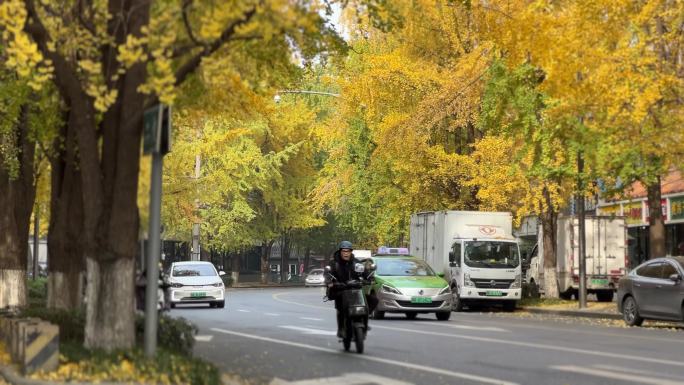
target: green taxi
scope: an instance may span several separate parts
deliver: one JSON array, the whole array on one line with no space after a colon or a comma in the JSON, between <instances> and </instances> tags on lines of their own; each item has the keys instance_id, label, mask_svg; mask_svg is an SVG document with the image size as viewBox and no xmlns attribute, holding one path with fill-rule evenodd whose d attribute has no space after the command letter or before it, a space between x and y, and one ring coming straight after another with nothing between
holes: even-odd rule
<instances>
[{"instance_id":1,"label":"green taxi","mask_svg":"<svg viewBox=\"0 0 684 385\"><path fill-rule=\"evenodd\" d=\"M404 313L408 319L415 319L420 313L435 313L438 320L446 321L450 318L452 307L452 294L449 286L442 276L436 274L430 266L424 261L406 254L378 254L372 257L372 262L376 265L375 276L375 282L369 290L376 295L380 302L372 315L374 319L383 319L386 313Z\"/></svg>"}]
</instances>

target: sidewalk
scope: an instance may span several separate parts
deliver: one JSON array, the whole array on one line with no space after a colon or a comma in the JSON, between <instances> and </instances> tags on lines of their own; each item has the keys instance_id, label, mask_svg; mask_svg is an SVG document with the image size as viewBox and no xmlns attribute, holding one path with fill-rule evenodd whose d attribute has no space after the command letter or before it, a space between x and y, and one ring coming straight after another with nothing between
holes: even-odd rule
<instances>
[{"instance_id":1,"label":"sidewalk","mask_svg":"<svg viewBox=\"0 0 684 385\"><path fill-rule=\"evenodd\" d=\"M617 310L617 304L612 302L608 303L591 302L587 303L588 307L584 309L579 309L579 305L577 301L566 304L562 304L538 306L523 306L521 309L530 313L537 314L545 314L562 316L592 318L601 319L618 320L622 319L622 315Z\"/></svg>"}]
</instances>

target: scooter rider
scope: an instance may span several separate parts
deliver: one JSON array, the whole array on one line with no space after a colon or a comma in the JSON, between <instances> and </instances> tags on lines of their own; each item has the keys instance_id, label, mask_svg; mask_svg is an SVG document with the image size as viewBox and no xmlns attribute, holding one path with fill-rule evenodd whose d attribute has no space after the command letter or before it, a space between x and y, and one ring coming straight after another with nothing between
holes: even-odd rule
<instances>
[{"instance_id":1,"label":"scooter rider","mask_svg":"<svg viewBox=\"0 0 684 385\"><path fill-rule=\"evenodd\" d=\"M348 241L342 241L329 264L331 268L330 274L336 279L332 279L330 276L326 276L327 296L330 299L335 301L335 306L337 314L338 337L342 338L344 325L344 316L341 311L342 305L341 293L346 287L345 283L350 280L358 280L361 278L368 279L370 272L357 273L354 268L356 264L362 262L354 258L352 251L353 251L352 243ZM378 301L375 295L366 295L366 299L369 307L369 313L371 314L377 305Z\"/></svg>"}]
</instances>

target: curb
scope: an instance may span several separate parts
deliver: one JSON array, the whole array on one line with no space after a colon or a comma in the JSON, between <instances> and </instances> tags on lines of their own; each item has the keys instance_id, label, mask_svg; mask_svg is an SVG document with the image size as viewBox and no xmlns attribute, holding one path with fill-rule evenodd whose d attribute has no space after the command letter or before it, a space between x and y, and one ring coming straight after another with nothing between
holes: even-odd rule
<instances>
[{"instance_id":1,"label":"curb","mask_svg":"<svg viewBox=\"0 0 684 385\"><path fill-rule=\"evenodd\" d=\"M49 381L43 380L30 379L22 376L18 373L10 366L0 366L0 375L9 383L13 385L53 385L57 384L80 385L92 385L95 383L73 382ZM97 385L130 385L130 383L101 382L100 382L98 382Z\"/></svg>"},{"instance_id":2,"label":"curb","mask_svg":"<svg viewBox=\"0 0 684 385\"><path fill-rule=\"evenodd\" d=\"M578 310L557 310L547 309L532 307L523 307L522 310L526 311L533 314L545 314L563 316L585 318L601 319L616 320L621 320L623 315L616 313L606 313L594 312Z\"/></svg>"}]
</instances>

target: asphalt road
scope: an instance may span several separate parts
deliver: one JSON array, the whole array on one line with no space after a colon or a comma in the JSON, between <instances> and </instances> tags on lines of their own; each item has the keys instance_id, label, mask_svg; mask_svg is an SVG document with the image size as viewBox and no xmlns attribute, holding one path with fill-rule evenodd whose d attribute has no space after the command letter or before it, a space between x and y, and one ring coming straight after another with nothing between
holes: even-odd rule
<instances>
[{"instance_id":1,"label":"asphalt road","mask_svg":"<svg viewBox=\"0 0 684 385\"><path fill-rule=\"evenodd\" d=\"M372 320L364 354L345 353L335 335L335 316L332 304L323 302L321 288L292 288L288 289L241 289L229 291L225 309L210 309L204 306L178 307L170 315L187 318L197 324L200 330L195 350L198 355L215 363L222 371L240 376L255 384L346 384L380 384L395 385L418 384L610 384L684 384L684 331L659 328L627 328L553 319L529 318L498 313L453 313L449 321L439 321L431 314L420 315L414 322L401 315L389 316L384 320Z\"/></svg>"}]
</instances>

